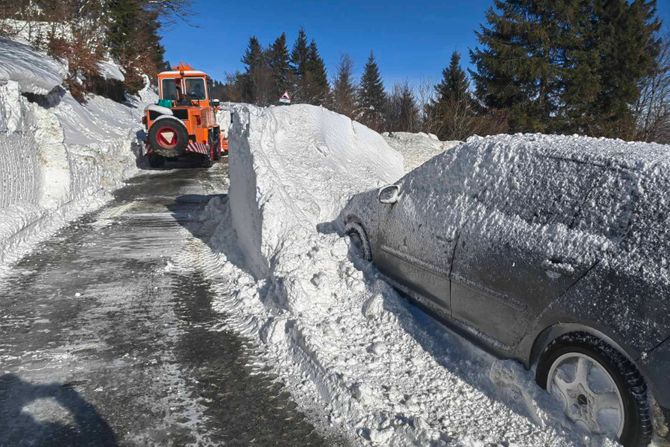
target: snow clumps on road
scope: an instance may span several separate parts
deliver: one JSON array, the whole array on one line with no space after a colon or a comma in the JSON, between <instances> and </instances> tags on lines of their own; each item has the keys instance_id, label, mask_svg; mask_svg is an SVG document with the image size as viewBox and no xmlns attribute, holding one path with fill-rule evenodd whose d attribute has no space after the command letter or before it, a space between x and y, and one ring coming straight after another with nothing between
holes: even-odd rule
<instances>
[{"instance_id":1,"label":"snow clumps on road","mask_svg":"<svg viewBox=\"0 0 670 447\"><path fill-rule=\"evenodd\" d=\"M224 264L225 277L236 277L237 294L220 300L216 308L240 322L239 328L260 341L266 356L306 410L317 410L317 418L347 433L357 445L482 445L493 443L528 445L570 445L576 441L560 427L564 420L533 381L532 376L516 363L497 361L451 333L404 301L370 266L351 254L348 240L339 236L333 223L352 194L395 181L403 175L401 154L390 148L380 135L345 117L318 107L300 105L262 109L250 106L236 106L231 134L229 210L219 198L211 200L207 213L214 218L218 206L231 221L240 244L232 247L226 238L214 236L210 244L247 273L233 274L230 262Z\"/></svg>"}]
</instances>

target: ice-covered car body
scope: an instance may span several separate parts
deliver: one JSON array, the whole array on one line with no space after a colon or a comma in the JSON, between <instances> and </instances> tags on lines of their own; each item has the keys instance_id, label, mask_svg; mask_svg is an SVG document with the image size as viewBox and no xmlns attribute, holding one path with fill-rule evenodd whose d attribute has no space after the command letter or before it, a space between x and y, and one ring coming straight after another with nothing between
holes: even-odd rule
<instances>
[{"instance_id":1,"label":"ice-covered car body","mask_svg":"<svg viewBox=\"0 0 670 447\"><path fill-rule=\"evenodd\" d=\"M519 135L475 138L428 161L392 185L354 197L341 215L345 226L362 234L374 263L393 284L429 310L501 355L517 358L530 367L551 342L570 333L586 333L603 340L624 354L641 372L661 407L670 408L670 239L669 229L670 153L669 146L577 137Z\"/></svg>"}]
</instances>

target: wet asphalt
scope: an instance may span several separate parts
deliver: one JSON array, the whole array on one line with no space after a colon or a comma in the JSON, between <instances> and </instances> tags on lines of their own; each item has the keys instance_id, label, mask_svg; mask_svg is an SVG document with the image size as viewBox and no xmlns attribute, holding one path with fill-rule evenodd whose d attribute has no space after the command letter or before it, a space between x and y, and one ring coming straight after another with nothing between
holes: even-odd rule
<instances>
[{"instance_id":1,"label":"wet asphalt","mask_svg":"<svg viewBox=\"0 0 670 447\"><path fill-rule=\"evenodd\" d=\"M181 168L143 174L130 180L108 205L73 222L16 264L9 276L0 282L0 446L247 445L317 446L334 444L317 432L266 367L258 369L252 344L226 328L221 315L212 310L212 286L198 268L186 269L175 267L195 238L205 236L197 233L197 214L214 194L225 197L227 186L227 164L223 162L211 168Z\"/></svg>"}]
</instances>

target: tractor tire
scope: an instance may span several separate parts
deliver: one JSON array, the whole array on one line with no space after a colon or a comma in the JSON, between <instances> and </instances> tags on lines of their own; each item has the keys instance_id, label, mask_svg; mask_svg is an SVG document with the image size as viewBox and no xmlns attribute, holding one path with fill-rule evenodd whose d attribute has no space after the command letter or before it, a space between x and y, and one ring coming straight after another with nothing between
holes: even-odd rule
<instances>
[{"instance_id":1,"label":"tractor tire","mask_svg":"<svg viewBox=\"0 0 670 447\"><path fill-rule=\"evenodd\" d=\"M212 149L211 146L208 155L202 155L202 162L201 166L205 168L209 168L213 166L214 162L213 153L212 154Z\"/></svg>"},{"instance_id":2,"label":"tractor tire","mask_svg":"<svg viewBox=\"0 0 670 447\"><path fill-rule=\"evenodd\" d=\"M148 159L149 165L152 168L160 168L164 166L166 161L165 158L157 154L153 153L152 153L148 155Z\"/></svg>"},{"instance_id":3,"label":"tractor tire","mask_svg":"<svg viewBox=\"0 0 670 447\"><path fill-rule=\"evenodd\" d=\"M149 130L148 137L148 141L153 151L157 154L164 157L176 157L183 154L189 142L189 136L187 130L181 122L175 119L162 119L155 122Z\"/></svg>"},{"instance_id":4,"label":"tractor tire","mask_svg":"<svg viewBox=\"0 0 670 447\"><path fill-rule=\"evenodd\" d=\"M221 135L219 127L215 127L211 130L209 143L210 145L210 149L212 152L212 157L214 161L220 160L221 156Z\"/></svg>"},{"instance_id":5,"label":"tractor tire","mask_svg":"<svg viewBox=\"0 0 670 447\"><path fill-rule=\"evenodd\" d=\"M220 142L216 142L214 148L214 160L218 160L217 161L221 159L221 153Z\"/></svg>"}]
</instances>

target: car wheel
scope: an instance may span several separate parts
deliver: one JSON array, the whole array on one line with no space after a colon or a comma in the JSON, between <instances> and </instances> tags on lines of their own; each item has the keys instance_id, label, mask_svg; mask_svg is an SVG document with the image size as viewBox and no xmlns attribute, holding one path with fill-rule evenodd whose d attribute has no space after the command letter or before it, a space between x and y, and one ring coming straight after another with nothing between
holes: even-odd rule
<instances>
[{"instance_id":1,"label":"car wheel","mask_svg":"<svg viewBox=\"0 0 670 447\"><path fill-rule=\"evenodd\" d=\"M647 446L651 440L653 430L645 382L635 366L624 356L602 340L585 333L576 333L558 338L547 347L538 364L536 378L539 385L545 389L562 403L567 416L579 426L595 434L607 436L618 440L625 446Z\"/></svg>"},{"instance_id":2,"label":"car wheel","mask_svg":"<svg viewBox=\"0 0 670 447\"><path fill-rule=\"evenodd\" d=\"M345 228L345 232L349 237L352 243L353 248L354 248L359 256L367 261L372 261L372 256L370 244L367 234L364 228L359 223L349 222Z\"/></svg>"}]
</instances>

